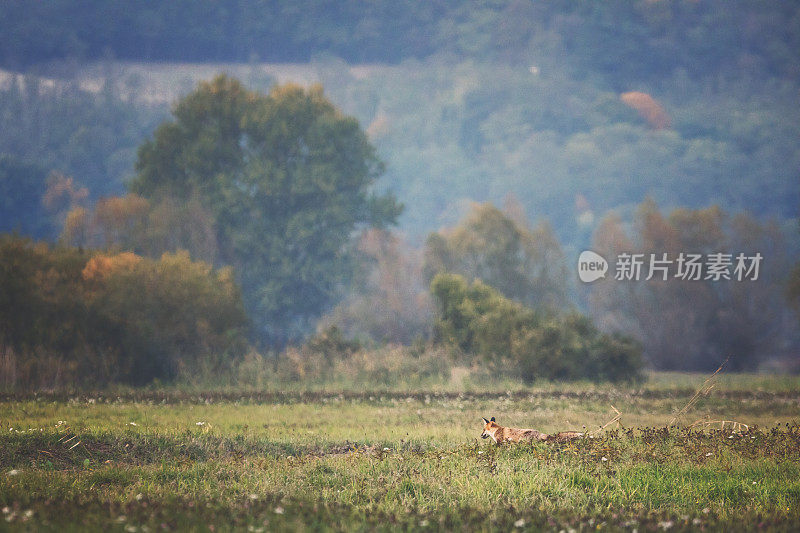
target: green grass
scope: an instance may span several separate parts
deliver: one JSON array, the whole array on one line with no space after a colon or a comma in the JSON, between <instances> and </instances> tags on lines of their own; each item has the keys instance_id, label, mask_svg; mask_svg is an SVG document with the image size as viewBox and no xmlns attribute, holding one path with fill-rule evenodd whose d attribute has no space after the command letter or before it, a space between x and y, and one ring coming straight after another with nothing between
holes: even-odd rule
<instances>
[{"instance_id":1,"label":"green grass","mask_svg":"<svg viewBox=\"0 0 800 533\"><path fill-rule=\"evenodd\" d=\"M664 428L706 378L700 376L656 375L644 387L579 387L551 385L487 391L262 392L246 391L119 391L115 394L5 398L0 404L0 527L23 530L299 530L611 530L797 530L800 526L800 389L793 377L775 381L756 376L733 376L713 390L680 419L680 427ZM613 416L611 403L622 412L625 428L600 432L590 439L561 443L497 447L479 439L482 416L496 416L500 423L550 431L598 427ZM688 424L705 419L738 421L751 427L738 434L712 427L687 429Z\"/></svg>"}]
</instances>

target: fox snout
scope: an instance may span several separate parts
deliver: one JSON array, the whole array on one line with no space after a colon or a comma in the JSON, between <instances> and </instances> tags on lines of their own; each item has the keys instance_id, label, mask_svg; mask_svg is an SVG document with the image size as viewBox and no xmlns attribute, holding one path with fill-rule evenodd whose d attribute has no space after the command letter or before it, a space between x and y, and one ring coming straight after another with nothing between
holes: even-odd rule
<instances>
[{"instance_id":1,"label":"fox snout","mask_svg":"<svg viewBox=\"0 0 800 533\"><path fill-rule=\"evenodd\" d=\"M483 420L484 424L484 429L481 435L481 438L484 439L492 437L492 434L487 429L497 426L495 421L495 417L493 417L488 421L484 416Z\"/></svg>"}]
</instances>

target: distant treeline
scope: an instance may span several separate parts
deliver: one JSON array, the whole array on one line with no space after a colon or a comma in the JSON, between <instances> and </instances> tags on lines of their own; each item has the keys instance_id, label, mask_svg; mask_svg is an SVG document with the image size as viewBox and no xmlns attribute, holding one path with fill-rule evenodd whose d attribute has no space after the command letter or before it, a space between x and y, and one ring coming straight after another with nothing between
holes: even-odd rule
<instances>
[{"instance_id":1,"label":"distant treeline","mask_svg":"<svg viewBox=\"0 0 800 533\"><path fill-rule=\"evenodd\" d=\"M498 365L517 377L558 379L593 376L611 380L632 378L640 367L640 353L649 367L661 370L712 371L728 358L728 370L754 370L765 367L796 369L793 356L800 344L797 318L787 305L787 281L792 305L800 309L800 268L789 278L795 255L784 231L777 224L760 220L747 213L729 213L717 206L698 209L663 210L650 198L638 205L631 224L611 212L594 228L590 247L611 263L604 279L582 284L548 223L542 222L531 228L517 203L510 202L502 210L490 204L473 204L461 222L430 234L421 252L405 249L396 237L372 233L364 237L361 247L374 262L366 281L322 321L340 326L345 336L405 342L415 336L429 336L468 355L467 360ZM679 254L723 254L730 265L717 280L705 271L693 277L677 276ZM617 280L616 264L623 253L638 254L644 264L636 280ZM761 255L764 263L746 279L736 273L737 254ZM669 280L648 271L651 254L659 259L669 256ZM431 284L430 294L419 289Z\"/></svg>"},{"instance_id":2,"label":"distant treeline","mask_svg":"<svg viewBox=\"0 0 800 533\"><path fill-rule=\"evenodd\" d=\"M124 192L123 180L132 176L137 147L167 114L167 107L145 104L143 80L110 59L149 61L251 61L254 74L260 72L255 61L309 61L331 101L362 124L386 166L383 189L391 189L406 206L399 224L417 243L439 225L455 223L466 200L501 202L512 193L530 217L546 217L565 246L573 251L588 246L594 221L612 208L630 220L634 207L649 195L665 208L719 206L787 220L798 216L800 111L795 100L800 83L799 4L782 2L570 2L294 2L214 1L145 3L54 0L50 2L0 2L0 64L57 80L26 75L23 83L4 83L0 97L0 154L70 176L94 199ZM99 75L107 83L99 93L81 89L82 61L103 58ZM395 69L367 69L367 75L352 75L350 65L366 61L400 64ZM266 92L271 82L254 75L247 88ZM171 86L183 86L189 75L177 68Z\"/></svg>"},{"instance_id":3,"label":"distant treeline","mask_svg":"<svg viewBox=\"0 0 800 533\"><path fill-rule=\"evenodd\" d=\"M743 68L771 77L800 77L799 39L800 7L796 2L735 1L624 1L596 2L511 0L488 3L480 0L410 2L349 0L178 0L163 2L116 0L51 0L44 2L11 0L0 3L0 66L15 69L62 59L90 60L107 57L138 61L244 61L299 62L321 54L332 54L350 62L395 62L437 54L517 62L541 55L557 56L585 75L599 74L616 83L663 78L679 68L698 78L724 73L736 78Z\"/></svg>"},{"instance_id":4,"label":"distant treeline","mask_svg":"<svg viewBox=\"0 0 800 533\"><path fill-rule=\"evenodd\" d=\"M784 282L797 253L794 246L781 219L768 224L745 213L735 218L725 213L792 211L795 183L784 174L800 154L791 142L791 114L778 121L776 109L738 121L690 141L663 127L670 119L658 102L644 93L627 93L584 115L607 124L569 136L564 154L524 159L523 152L558 146L553 133L520 141L516 125L490 142L502 160L523 162L516 175L502 166L494 171L512 181L495 186L507 196L504 213L490 204L465 204L463 197L481 198L482 181L447 165L418 174L405 167L408 179L395 181L412 211L427 213L422 231L430 232L436 211L454 205L452 226L431 234L422 249L387 231L401 211L392 196L376 192L384 166L354 118L341 115L318 86L307 91L295 86L274 87L267 95L251 91L232 78L220 77L199 87L176 104L173 119L162 123L138 151L137 173L126 196L106 196L92 202L92 192L123 189L119 179L104 179L103 172L79 174L83 181L27 163L25 159L62 162L108 137L102 133L79 135L88 126L74 120L73 112L86 111L99 118L107 111L128 109L126 102L101 95L93 106L83 92L9 89L9 108L37 118L28 131L32 139L39 130L46 140L27 146L11 128L0 135L0 146L24 157L0 155L1 229L87 249L126 251L153 258L181 249L213 265L232 265L259 341L274 347L302 340L316 328L318 320L338 325L350 336L407 344L429 335L433 321L428 285L437 273L446 272L481 280L504 295L530 307L560 312L576 304L601 324L604 331L622 330L642 340L649 362L659 368L705 368L736 351L735 365L751 369L770 357L783 355L796 341L785 334ZM577 293L568 275L568 250L582 244L606 251L608 234L645 253L692 251L760 251L768 257L763 281L754 286L691 284L693 299L644 283L634 294L602 290L599 282L591 295ZM488 124L503 122L511 107L488 111L490 102L502 101L491 94L463 107L482 116L471 131L489 135ZM540 105L550 90L515 109L535 112L530 121L542 128L570 117ZM667 198L666 213L676 204L713 205L713 198L733 198L707 210L680 209L665 217L651 200L635 208L648 193ZM757 296L771 312L750 313L746 305L730 316L722 312ZM383 143L414 144L402 134L415 128L392 126L398 134L373 135ZM689 315L693 321L676 335L687 344L677 355L667 327L677 331ZM430 138L430 149L407 160L449 152ZM608 208L627 204L618 217L596 221ZM52 99L51 113L39 116L31 105ZM556 181L547 186L532 179L531 167ZM695 226L706 228L703 247L690 238ZM531 228L527 221L530 212L549 216ZM652 232L674 236L665 243L650 240ZM73 158L81 164L103 159L99 155ZM676 320L649 311L672 309ZM512 146L514 137L521 145L505 154L499 148ZM485 154L488 137L472 152ZM421 189L413 194L404 189L412 183ZM117 137L115 142L133 143L133 138ZM392 175L404 161L397 157ZM682 180L687 193L678 196Z\"/></svg>"},{"instance_id":5,"label":"distant treeline","mask_svg":"<svg viewBox=\"0 0 800 533\"><path fill-rule=\"evenodd\" d=\"M91 199L122 192L124 179L132 173L137 147L167 113L166 106L152 106L124 100L108 86L96 93L81 89L74 83L60 83L52 87L44 79L33 76L18 76L13 80L0 84L0 154L6 154L10 159L0 164L0 182L16 172L24 172L18 167L27 165L28 187L41 187L43 180L34 174L53 170L72 176L82 186L86 187ZM36 206L23 206L29 197L11 195L18 207L32 211ZM8 214L0 211L1 220ZM6 185L0 184L0 191Z\"/></svg>"}]
</instances>

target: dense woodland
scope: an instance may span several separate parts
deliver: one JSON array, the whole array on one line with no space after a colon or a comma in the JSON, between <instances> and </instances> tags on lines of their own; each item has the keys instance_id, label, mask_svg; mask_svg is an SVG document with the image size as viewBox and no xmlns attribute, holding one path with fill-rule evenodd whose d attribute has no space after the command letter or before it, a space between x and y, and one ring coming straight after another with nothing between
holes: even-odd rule
<instances>
[{"instance_id":1,"label":"dense woodland","mask_svg":"<svg viewBox=\"0 0 800 533\"><path fill-rule=\"evenodd\" d=\"M438 55L513 63L549 58L554 63L567 60L570 73L599 78L616 90L624 90L631 82L660 81L683 69L690 78L724 75L737 79L743 66L760 77L799 79L798 63L800 8L792 2L740 1L625 1L597 2L561 0L538 2L522 0L485 2L480 0L423 2L304 0L283 3L261 0L186 0L157 4L141 0L60 0L33 3L14 0L3 3L1 11L3 41L0 47L0 60L6 68L18 69L63 59L90 60L111 56L123 60L145 61L244 62L256 57L267 62L303 62L322 54L334 55L352 63L393 63Z\"/></svg>"},{"instance_id":2,"label":"dense woodland","mask_svg":"<svg viewBox=\"0 0 800 533\"><path fill-rule=\"evenodd\" d=\"M95 382L172 379L192 360L211 368L244 358L246 344L265 353L303 342L316 347L334 333L336 358L353 356L348 338L357 344L433 342L456 364L493 363L526 380L575 378L577 362L615 353L629 371L618 377L597 366L591 373L604 379L636 378L642 364L659 369L713 369L729 356L732 369L795 368L800 337L792 307L799 308L797 210L800 203L800 34L800 6L793 3L743 2L306 2L216 1L152 3L84 0L34 3L13 0L0 6L0 221L5 255L39 273L23 279L5 264L0 306L7 311L22 300L59 302L61 291L78 291L83 312L109 331L123 331L132 345L110 345L77 323L66 323L68 348L52 340L54 315L1 326L5 368L25 369L20 353L89 368L84 352L105 363ZM759 282L579 283L574 272L578 252L590 248L608 256L620 252L763 253L764 269ZM169 280L169 268L188 270L187 278L229 297L228 321L209 329L215 317L189 315L202 346L187 345L168 330L156 335L164 344L134 350L136 335L160 329L143 318L149 308L116 310L121 292L102 294L89 270L104 256L133 292L144 275L144 292ZM246 76L199 81L189 66L177 66L168 83L181 89L170 106L131 64L169 61L245 63ZM261 63L296 63L317 85L278 84ZM454 305L474 314L457 325L445 311ZM444 279L460 289L457 306L441 290Z\"/></svg>"}]
</instances>

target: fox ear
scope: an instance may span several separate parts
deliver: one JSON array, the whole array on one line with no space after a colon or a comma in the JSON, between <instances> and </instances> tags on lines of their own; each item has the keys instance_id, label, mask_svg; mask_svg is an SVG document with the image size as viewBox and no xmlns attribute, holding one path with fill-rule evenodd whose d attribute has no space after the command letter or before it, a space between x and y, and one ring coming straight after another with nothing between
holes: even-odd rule
<instances>
[{"instance_id":1,"label":"fox ear","mask_svg":"<svg viewBox=\"0 0 800 533\"><path fill-rule=\"evenodd\" d=\"M493 422L495 422L495 417L492 417L490 421Z\"/></svg>"},{"instance_id":2,"label":"fox ear","mask_svg":"<svg viewBox=\"0 0 800 533\"><path fill-rule=\"evenodd\" d=\"M489 419L488 421L485 417L481 418L483 419L484 423L489 423Z\"/></svg>"}]
</instances>

